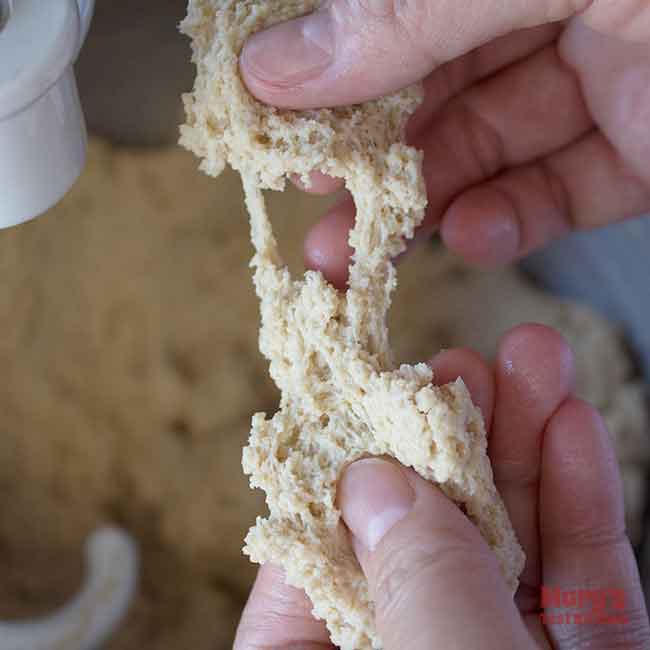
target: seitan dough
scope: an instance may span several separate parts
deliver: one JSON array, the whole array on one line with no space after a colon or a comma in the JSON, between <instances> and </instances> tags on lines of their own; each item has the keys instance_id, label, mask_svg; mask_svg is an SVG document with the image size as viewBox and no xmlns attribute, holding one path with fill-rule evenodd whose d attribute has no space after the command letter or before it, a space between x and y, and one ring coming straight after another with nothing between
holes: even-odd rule
<instances>
[{"instance_id":1,"label":"seitan dough","mask_svg":"<svg viewBox=\"0 0 650 650\"><path fill-rule=\"evenodd\" d=\"M461 380L443 387L432 386L432 372L426 364L394 366L385 323L397 277L391 259L402 252L424 215L426 196L421 169L421 153L403 143L404 126L421 101L421 89L415 86L389 97L352 107L295 112L262 105L247 92L239 76L238 59L244 42L252 32L317 9L318 0L191 0L182 30L191 37L197 73L194 91L184 97L188 123L182 127L181 143L202 159L201 168L210 175L220 175L227 162L241 174L251 221L256 290L261 302L260 349L270 361L270 374L281 391L280 409L270 420L263 414L254 415L248 448L244 449L243 464L252 486L264 489L270 513L267 519L259 518L247 536L245 551L256 563L272 562L283 566L289 583L305 590L312 601L315 615L325 620L334 643L346 650L382 648L373 622L373 607L364 577L352 551L335 502L337 482L345 465L366 455L390 455L437 484L467 512L497 556L504 578L514 593L525 559L493 481L483 421ZM302 279L293 280L281 258L266 208L263 189L284 190L288 175L297 174L306 182L314 169L344 180L355 201L358 216L349 241L354 250L348 292L339 294L318 272L307 271Z\"/></svg>"}]
</instances>

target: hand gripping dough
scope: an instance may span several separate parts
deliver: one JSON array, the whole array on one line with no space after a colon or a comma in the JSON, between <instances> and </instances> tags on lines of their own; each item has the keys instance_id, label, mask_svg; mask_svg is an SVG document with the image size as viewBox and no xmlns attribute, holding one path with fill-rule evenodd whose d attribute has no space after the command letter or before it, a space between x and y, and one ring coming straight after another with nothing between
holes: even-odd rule
<instances>
[{"instance_id":1,"label":"hand gripping dough","mask_svg":"<svg viewBox=\"0 0 650 650\"><path fill-rule=\"evenodd\" d=\"M319 0L190 0L182 30L191 37L197 74L193 92L184 97L188 123L181 128L181 143L202 159L201 169L216 177L228 162L242 177L251 222L256 290L261 302L260 349L270 361L270 373L282 394L279 411L270 419L259 413L253 419L249 445L244 451L243 464L253 486L265 490L270 516L258 519L246 538L245 552L257 563L272 562L283 566L289 583L308 592L316 616L325 619L333 641L344 650L381 649L365 579L353 554L335 502L337 481L345 465L366 455L390 455L440 486L451 499L462 505L496 555L508 585L515 591L525 559L493 481L483 421L461 380L443 387L432 387L432 373L426 365L395 367L389 347L386 318L397 277L391 259L402 252L423 217L426 201L420 153L403 143L404 125L421 100L421 89L415 86L390 97L352 107L294 112L265 106L250 96L239 77L238 58L245 39L253 32L318 8ZM262 189L284 190L288 174L299 174L306 183L313 169L344 180L357 205L357 221L349 239L354 251L347 294L338 293L319 273L309 271L294 281L282 261L267 214Z\"/></svg>"}]
</instances>

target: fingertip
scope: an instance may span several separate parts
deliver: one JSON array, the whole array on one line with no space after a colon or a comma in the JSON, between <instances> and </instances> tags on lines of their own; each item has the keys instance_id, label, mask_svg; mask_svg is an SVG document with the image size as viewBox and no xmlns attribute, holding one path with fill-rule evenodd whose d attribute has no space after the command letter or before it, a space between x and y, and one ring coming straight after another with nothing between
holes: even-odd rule
<instances>
[{"instance_id":1,"label":"fingertip","mask_svg":"<svg viewBox=\"0 0 650 650\"><path fill-rule=\"evenodd\" d=\"M560 409L559 408L553 420L548 426L563 426L569 423L573 424L578 423L581 428L593 431L597 431L601 434L607 431L607 427L603 418L597 409L590 403L583 399L572 396L564 402Z\"/></svg>"},{"instance_id":2,"label":"fingertip","mask_svg":"<svg viewBox=\"0 0 650 650\"><path fill-rule=\"evenodd\" d=\"M507 197L492 187L484 186L470 190L456 199L448 209L443 217L440 228L441 236L447 247L463 258L467 262L480 268L490 269L506 264L517 257L520 247L520 230L514 207Z\"/></svg>"},{"instance_id":3,"label":"fingertip","mask_svg":"<svg viewBox=\"0 0 650 650\"><path fill-rule=\"evenodd\" d=\"M507 637L519 648L523 637L521 623L505 583L501 578L496 557L482 538L478 529L442 491L412 470L384 458L358 460L347 469L339 487L343 517L354 540L357 557L368 580L369 593L374 603L377 628L386 648L404 648L413 637L413 630L420 630L417 647L478 647L484 639L484 629L494 629L494 621L500 621L497 630L507 630ZM494 639L480 647L503 647L503 639ZM480 622L477 626L458 626L461 618ZM481 629L482 639L477 639L476 629ZM491 593L486 601L484 594Z\"/></svg>"},{"instance_id":4,"label":"fingertip","mask_svg":"<svg viewBox=\"0 0 650 650\"><path fill-rule=\"evenodd\" d=\"M349 232L354 224L354 207L351 199L347 199L334 208L310 230L306 237L304 250L305 264L308 269L321 271L326 279L339 290L343 290L347 287L349 265L353 251L348 242Z\"/></svg>"},{"instance_id":5,"label":"fingertip","mask_svg":"<svg viewBox=\"0 0 650 650\"><path fill-rule=\"evenodd\" d=\"M547 426L547 436L548 452L554 455L555 470L565 473L573 481L587 480L592 481L594 477L594 461L607 464L611 472L604 475L599 472L599 480L616 481L618 475L617 462L606 423L597 409L586 401L572 396L566 400L552 417Z\"/></svg>"},{"instance_id":6,"label":"fingertip","mask_svg":"<svg viewBox=\"0 0 650 650\"><path fill-rule=\"evenodd\" d=\"M481 411L486 424L486 428L489 429L493 413L495 388L493 372L481 355L469 349L455 349L441 351L429 362L434 374L434 384L443 385L454 381L460 377L466 385L474 402Z\"/></svg>"},{"instance_id":7,"label":"fingertip","mask_svg":"<svg viewBox=\"0 0 650 650\"><path fill-rule=\"evenodd\" d=\"M514 328L505 334L499 342L497 357L498 361L497 369L502 376L517 378L525 382L529 390L542 399L549 390L568 396L573 389L575 378L575 365L573 352L566 340L558 331L541 324L529 323Z\"/></svg>"},{"instance_id":8,"label":"fingertip","mask_svg":"<svg viewBox=\"0 0 650 650\"><path fill-rule=\"evenodd\" d=\"M521 506L521 498L529 509L529 496L525 489L539 479L544 431L547 423L560 406L572 394L574 379L574 366L572 352L563 337L551 328L536 324L526 324L513 329L503 336L498 346L495 367L496 393L494 423L490 438L491 454L496 480L500 485L510 511L516 521L515 526L519 535L530 544L534 544L527 510L515 513Z\"/></svg>"},{"instance_id":9,"label":"fingertip","mask_svg":"<svg viewBox=\"0 0 650 650\"><path fill-rule=\"evenodd\" d=\"M545 534L554 538L589 544L602 537L609 537L613 534L622 534L625 526L622 487L617 460L606 424L597 409L585 401L572 397L564 402L549 421L545 434L543 465L543 484L546 503ZM556 498L562 502L562 517L552 514L549 499Z\"/></svg>"}]
</instances>

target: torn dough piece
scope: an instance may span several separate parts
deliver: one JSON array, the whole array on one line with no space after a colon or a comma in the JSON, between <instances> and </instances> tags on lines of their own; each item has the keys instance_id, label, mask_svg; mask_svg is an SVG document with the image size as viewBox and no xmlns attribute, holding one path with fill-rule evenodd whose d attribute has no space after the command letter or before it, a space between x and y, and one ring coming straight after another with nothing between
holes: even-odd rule
<instances>
[{"instance_id":1,"label":"torn dough piece","mask_svg":"<svg viewBox=\"0 0 650 650\"><path fill-rule=\"evenodd\" d=\"M245 551L256 563L272 562L283 566L289 583L306 591L313 604L315 615L325 620L334 643L344 650L380 649L367 584L352 551L335 502L337 481L345 465L365 455L390 455L440 486L449 497L463 506L497 556L504 577L514 593L525 559L493 481L483 421L461 380L443 387L432 387L432 373L426 365L394 367L385 322L396 278L391 259L401 252L423 218L426 200L420 153L404 143L404 125L421 101L421 87L412 87L390 97L352 107L294 112L263 105L250 96L239 75L238 59L245 40L251 33L318 8L318 0L191 0L181 30L191 37L197 74L193 93L184 96L187 124L181 127L181 143L202 159L201 169L216 177L228 162L242 177L251 222L256 288L261 304L260 348L270 362L270 374L282 393L280 409L269 421L264 414L254 415L249 445L244 451L243 465L253 485L266 491L270 517L259 519L247 536ZM344 179L355 200L358 218L349 239L354 251L347 294L338 293L318 272L306 272L303 279L293 280L283 264L265 206L262 189L284 190L288 174L297 174L307 183L313 170Z\"/></svg>"}]
</instances>

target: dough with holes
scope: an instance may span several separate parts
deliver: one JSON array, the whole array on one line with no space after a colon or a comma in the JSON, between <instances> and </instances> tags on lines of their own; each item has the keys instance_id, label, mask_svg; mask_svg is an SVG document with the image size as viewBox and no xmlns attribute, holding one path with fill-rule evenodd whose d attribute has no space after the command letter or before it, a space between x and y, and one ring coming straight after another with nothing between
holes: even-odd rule
<instances>
[{"instance_id":1,"label":"dough with holes","mask_svg":"<svg viewBox=\"0 0 650 650\"><path fill-rule=\"evenodd\" d=\"M334 643L344 650L381 649L365 578L353 554L335 502L337 482L345 465L363 456L388 454L440 486L450 498L462 505L496 555L504 577L514 593L525 559L493 481L483 421L462 381L435 388L427 365L394 367L385 322L397 277L391 259L403 251L423 217L427 201L421 169L421 153L404 144L404 125L421 101L421 87L412 87L394 95L357 106L295 112L262 105L248 93L239 75L238 58L245 40L252 32L317 9L318 0L190 0L182 30L191 37L197 74L193 92L184 97L187 122L181 129L181 143L202 159L201 169L216 177L228 163L241 174L250 216L255 287L261 303L260 349L270 362L270 374L282 393L280 408L272 417L256 414L242 464L253 486L265 490L270 516L258 519L246 538L245 552L257 563L272 562L283 566L289 583L308 592L316 616L325 620ZM314 169L344 180L355 201L358 216L349 241L354 250L348 292L339 294L318 272L306 272L303 278L293 280L282 260L266 209L263 190L283 190L290 174L300 175L305 183Z\"/></svg>"}]
</instances>

